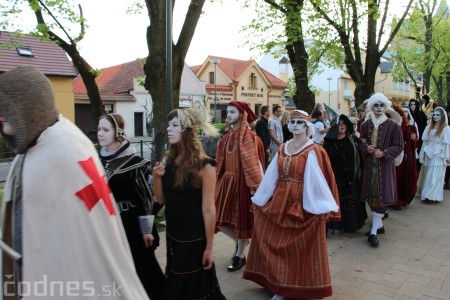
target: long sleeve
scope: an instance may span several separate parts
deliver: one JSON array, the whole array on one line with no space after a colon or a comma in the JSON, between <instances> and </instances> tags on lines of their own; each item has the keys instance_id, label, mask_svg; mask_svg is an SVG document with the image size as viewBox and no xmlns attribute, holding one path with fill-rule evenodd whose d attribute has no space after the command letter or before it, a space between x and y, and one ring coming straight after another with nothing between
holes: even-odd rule
<instances>
[{"instance_id":1,"label":"long sleeve","mask_svg":"<svg viewBox=\"0 0 450 300\"><path fill-rule=\"evenodd\" d=\"M304 178L303 201L303 205L305 210L313 214L322 214L332 212L338 212L339 208L337 205L332 193L324 176L319 165L315 151L309 151L305 167Z\"/></svg>"},{"instance_id":2,"label":"long sleeve","mask_svg":"<svg viewBox=\"0 0 450 300\"><path fill-rule=\"evenodd\" d=\"M272 196L275 190L277 181L279 176L277 167L278 157L278 153L277 153L270 164L266 171L262 180L255 194L251 199L254 204L260 206L264 206L269 200Z\"/></svg>"}]
</instances>

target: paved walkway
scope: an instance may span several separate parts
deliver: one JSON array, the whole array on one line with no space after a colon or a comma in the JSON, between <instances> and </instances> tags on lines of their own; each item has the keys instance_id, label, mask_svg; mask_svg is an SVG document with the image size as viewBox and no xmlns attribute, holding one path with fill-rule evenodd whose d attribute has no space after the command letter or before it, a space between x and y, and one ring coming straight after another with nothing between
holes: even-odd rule
<instances>
[{"instance_id":1,"label":"paved walkway","mask_svg":"<svg viewBox=\"0 0 450 300\"><path fill-rule=\"evenodd\" d=\"M418 299L439 299L450 300L450 191L445 190L444 195L445 201L439 204L423 204L417 197L408 208L402 211L389 210L389 218L384 220L386 234L379 236L380 244L379 248L371 248L368 244L364 233L369 229L370 217L365 226L358 234L337 233L328 237L328 248L333 290L333 295L326 299L337 299L342 300L355 299L359 300ZM214 236L214 254L219 281L224 295L230 300L259 300L270 299L272 295L269 291L250 281L242 280L242 270L232 273L227 273L226 268L229 263L234 250L234 242L220 232ZM161 233L161 246L157 251L157 255L162 267L165 267L165 234Z\"/></svg>"}]
</instances>

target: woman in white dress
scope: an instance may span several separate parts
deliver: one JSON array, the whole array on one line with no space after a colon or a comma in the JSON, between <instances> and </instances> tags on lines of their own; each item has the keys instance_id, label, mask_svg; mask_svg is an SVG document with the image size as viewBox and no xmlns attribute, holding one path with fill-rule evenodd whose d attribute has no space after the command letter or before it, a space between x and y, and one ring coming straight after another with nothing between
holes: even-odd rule
<instances>
[{"instance_id":1,"label":"woman in white dress","mask_svg":"<svg viewBox=\"0 0 450 300\"><path fill-rule=\"evenodd\" d=\"M423 133L422 139L423 143L420 151L419 158L422 165L419 176L418 183L418 192L421 196L421 200L427 203L437 203L443 201L443 190L444 178L446 167L450 162L450 128L448 125L447 115L442 107L437 107L431 114L431 118L429 123Z\"/></svg>"}]
</instances>

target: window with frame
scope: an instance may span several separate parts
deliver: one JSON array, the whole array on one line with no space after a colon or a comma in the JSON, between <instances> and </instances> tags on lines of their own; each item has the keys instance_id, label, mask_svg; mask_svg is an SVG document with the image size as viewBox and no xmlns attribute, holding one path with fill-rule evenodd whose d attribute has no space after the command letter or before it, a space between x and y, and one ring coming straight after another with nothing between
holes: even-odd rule
<instances>
[{"instance_id":1,"label":"window with frame","mask_svg":"<svg viewBox=\"0 0 450 300\"><path fill-rule=\"evenodd\" d=\"M25 46L17 46L16 49L18 53L19 56L22 56L33 57L33 53L31 47Z\"/></svg>"},{"instance_id":2,"label":"window with frame","mask_svg":"<svg viewBox=\"0 0 450 300\"><path fill-rule=\"evenodd\" d=\"M215 76L214 77L215 73L213 72L209 72L209 82L210 84L214 84L215 82L214 78Z\"/></svg>"},{"instance_id":3,"label":"window with frame","mask_svg":"<svg viewBox=\"0 0 450 300\"><path fill-rule=\"evenodd\" d=\"M255 74L256 73L251 73L249 77L249 88L257 88L257 78Z\"/></svg>"}]
</instances>

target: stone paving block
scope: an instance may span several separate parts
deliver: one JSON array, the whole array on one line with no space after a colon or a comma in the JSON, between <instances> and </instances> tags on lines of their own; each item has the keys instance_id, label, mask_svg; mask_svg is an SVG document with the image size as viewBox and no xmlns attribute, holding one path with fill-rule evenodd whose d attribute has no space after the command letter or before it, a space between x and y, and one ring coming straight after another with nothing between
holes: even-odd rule
<instances>
[{"instance_id":1,"label":"stone paving block","mask_svg":"<svg viewBox=\"0 0 450 300\"><path fill-rule=\"evenodd\" d=\"M430 278L435 279L439 279L444 280L450 275L450 271L449 273L445 273L438 271L429 270L425 270L425 271L423 275Z\"/></svg>"},{"instance_id":2,"label":"stone paving block","mask_svg":"<svg viewBox=\"0 0 450 300\"><path fill-rule=\"evenodd\" d=\"M444 190L445 201L437 206L425 205L416 200L406 209L402 211L389 211L390 217L383 221L386 229L386 234L380 236L380 247L374 249L370 247L364 234L370 227L370 217L363 229L353 234L336 232L327 238L330 268L333 291L333 295L325 299L336 300L378 300L391 299L396 300L427 299L441 299L450 300L450 190ZM256 284L242 279L242 270L232 273L227 272L226 267L230 264L235 245L234 241L222 233L216 233L214 240L214 256L218 278L223 292L229 300L268 300L273 296L270 292ZM161 232L161 241L156 253L159 262L164 270L166 257L165 240L165 234Z\"/></svg>"},{"instance_id":3,"label":"stone paving block","mask_svg":"<svg viewBox=\"0 0 450 300\"><path fill-rule=\"evenodd\" d=\"M368 291L361 289L361 287L346 287L344 288L340 287L336 287L338 288L333 288L333 295L330 297L325 299L333 300L350 299L369 299L367 297L369 293Z\"/></svg>"},{"instance_id":4,"label":"stone paving block","mask_svg":"<svg viewBox=\"0 0 450 300\"><path fill-rule=\"evenodd\" d=\"M418 299L422 300L422 297L424 296L419 297L415 296L404 295L402 294L396 293L393 297L392 299L399 300L413 300Z\"/></svg>"},{"instance_id":5,"label":"stone paving block","mask_svg":"<svg viewBox=\"0 0 450 300\"><path fill-rule=\"evenodd\" d=\"M377 293L375 294L381 295L388 296L392 298L395 293L396 293L397 289L397 288L387 286L381 283L377 282L366 281L363 285L362 288L372 293Z\"/></svg>"},{"instance_id":6,"label":"stone paving block","mask_svg":"<svg viewBox=\"0 0 450 300\"><path fill-rule=\"evenodd\" d=\"M426 286L429 285L432 279L428 277L423 276L421 275L411 274L408 280L408 282L422 285Z\"/></svg>"},{"instance_id":7,"label":"stone paving block","mask_svg":"<svg viewBox=\"0 0 450 300\"><path fill-rule=\"evenodd\" d=\"M425 249L409 248L404 255L404 257L412 259L420 259L424 258L427 253L429 249Z\"/></svg>"},{"instance_id":8,"label":"stone paving block","mask_svg":"<svg viewBox=\"0 0 450 300\"><path fill-rule=\"evenodd\" d=\"M403 272L391 270L385 274L379 281L381 283L387 286L391 287L400 288L401 285L409 279L410 275L411 274Z\"/></svg>"},{"instance_id":9,"label":"stone paving block","mask_svg":"<svg viewBox=\"0 0 450 300\"><path fill-rule=\"evenodd\" d=\"M409 282L405 282L398 290L396 294L397 294L413 298L421 298L425 289L423 285L418 284ZM398 297L395 294L394 297Z\"/></svg>"},{"instance_id":10,"label":"stone paving block","mask_svg":"<svg viewBox=\"0 0 450 300\"><path fill-rule=\"evenodd\" d=\"M429 287L423 290L423 296L435 297L433 298L438 299L446 300L450 299L449 294L447 291L444 291L440 289L432 288Z\"/></svg>"},{"instance_id":11,"label":"stone paving block","mask_svg":"<svg viewBox=\"0 0 450 300\"><path fill-rule=\"evenodd\" d=\"M406 258L402 256L392 256L387 259L389 260L387 260L390 265L397 264L406 264L408 262L408 258Z\"/></svg>"},{"instance_id":12,"label":"stone paving block","mask_svg":"<svg viewBox=\"0 0 450 300\"><path fill-rule=\"evenodd\" d=\"M393 298L393 296L389 296L377 293L371 292L370 292L363 298L360 299L363 300L375 300L373 299L380 300L392 300Z\"/></svg>"},{"instance_id":13,"label":"stone paving block","mask_svg":"<svg viewBox=\"0 0 450 300\"><path fill-rule=\"evenodd\" d=\"M415 266L408 265L402 264L394 264L392 267L394 270L403 271L408 273L420 275L424 273L426 271L422 269Z\"/></svg>"},{"instance_id":14,"label":"stone paving block","mask_svg":"<svg viewBox=\"0 0 450 300\"><path fill-rule=\"evenodd\" d=\"M426 256L423 258L422 258L421 262L424 268L425 268L428 270L435 270L435 271L439 270L441 266L446 266L445 261L443 262L441 258L439 258L429 255L430 252L428 252Z\"/></svg>"},{"instance_id":15,"label":"stone paving block","mask_svg":"<svg viewBox=\"0 0 450 300\"><path fill-rule=\"evenodd\" d=\"M429 285L430 286L434 288L442 289L444 282L444 280L435 279L431 279Z\"/></svg>"},{"instance_id":16,"label":"stone paving block","mask_svg":"<svg viewBox=\"0 0 450 300\"><path fill-rule=\"evenodd\" d=\"M450 274L450 266L446 265L447 266L441 266L438 271L442 273L445 273Z\"/></svg>"}]
</instances>

